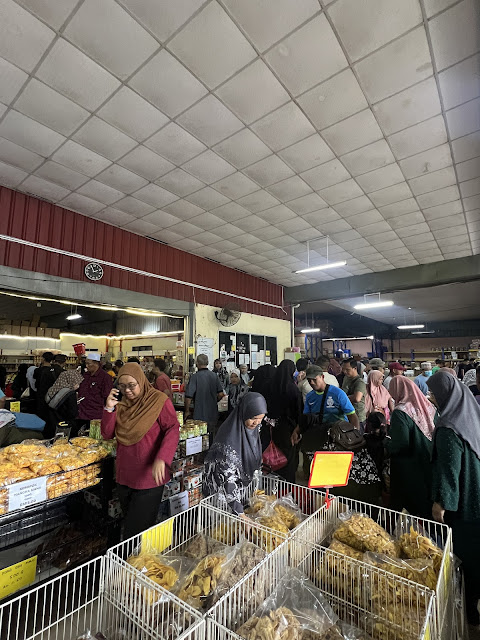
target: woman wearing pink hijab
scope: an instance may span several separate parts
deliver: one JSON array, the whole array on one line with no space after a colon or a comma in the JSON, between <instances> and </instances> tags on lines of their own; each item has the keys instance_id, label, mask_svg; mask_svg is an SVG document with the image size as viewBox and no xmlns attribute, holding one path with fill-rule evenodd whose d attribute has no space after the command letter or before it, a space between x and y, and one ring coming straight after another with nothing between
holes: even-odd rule
<instances>
[{"instance_id":1,"label":"woman wearing pink hijab","mask_svg":"<svg viewBox=\"0 0 480 640\"><path fill-rule=\"evenodd\" d=\"M390 508L400 511L405 508L411 514L419 517L430 518L432 506L431 492L432 482L432 468L431 461L435 408L411 380L402 376L397 376L390 381L389 391L396 405L392 414L389 434L390 438L385 441L385 446L391 457L390 476L390 491L391 495Z\"/></svg>"},{"instance_id":2,"label":"woman wearing pink hijab","mask_svg":"<svg viewBox=\"0 0 480 640\"><path fill-rule=\"evenodd\" d=\"M372 370L368 375L368 379L366 388L365 403L365 410L367 418L372 413L379 412L384 414L387 422L390 422L390 416L394 408L394 402L388 390L383 386L384 374L378 370Z\"/></svg>"}]
</instances>

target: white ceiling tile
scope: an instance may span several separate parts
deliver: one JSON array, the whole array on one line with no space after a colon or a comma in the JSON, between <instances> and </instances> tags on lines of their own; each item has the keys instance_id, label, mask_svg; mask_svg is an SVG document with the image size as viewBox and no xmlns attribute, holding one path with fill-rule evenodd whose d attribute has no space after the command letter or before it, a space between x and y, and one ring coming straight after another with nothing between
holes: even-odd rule
<instances>
[{"instance_id":1,"label":"white ceiling tile","mask_svg":"<svg viewBox=\"0 0 480 640\"><path fill-rule=\"evenodd\" d=\"M394 163L357 177L356 180L365 192L369 193L404 181L404 177L397 163Z\"/></svg>"},{"instance_id":2,"label":"white ceiling tile","mask_svg":"<svg viewBox=\"0 0 480 640\"><path fill-rule=\"evenodd\" d=\"M37 176L45 179L60 185L66 189L71 190L75 190L87 181L87 177L62 165L51 161L47 161L35 172Z\"/></svg>"},{"instance_id":3,"label":"white ceiling tile","mask_svg":"<svg viewBox=\"0 0 480 640\"><path fill-rule=\"evenodd\" d=\"M157 50L159 46L155 39L149 34L122 8L113 0L104 0L100 3L95 0L85 0L64 29L64 36L75 44L97 62L123 80L127 79L139 66Z\"/></svg>"},{"instance_id":4,"label":"white ceiling tile","mask_svg":"<svg viewBox=\"0 0 480 640\"><path fill-rule=\"evenodd\" d=\"M245 217L252 215L247 209L238 204L234 202L230 202L210 211L215 215L219 217L226 222L234 222L239 219Z\"/></svg>"},{"instance_id":5,"label":"white ceiling tile","mask_svg":"<svg viewBox=\"0 0 480 640\"><path fill-rule=\"evenodd\" d=\"M441 109L436 82L434 78L432 77L389 98L373 106L373 110L385 134L389 135L432 117L440 113Z\"/></svg>"},{"instance_id":6,"label":"white ceiling tile","mask_svg":"<svg viewBox=\"0 0 480 640\"><path fill-rule=\"evenodd\" d=\"M170 117L174 117L189 107L207 93L207 89L179 62L163 48L138 72L131 79L128 84Z\"/></svg>"},{"instance_id":7,"label":"white ceiling tile","mask_svg":"<svg viewBox=\"0 0 480 640\"><path fill-rule=\"evenodd\" d=\"M138 141L142 141L166 124L169 120L166 116L136 93L124 85L98 112L99 117L105 120L125 133Z\"/></svg>"},{"instance_id":8,"label":"white ceiling tile","mask_svg":"<svg viewBox=\"0 0 480 640\"><path fill-rule=\"evenodd\" d=\"M206 149L205 145L175 123L170 123L156 134L146 141L146 146L150 148L167 159L171 162L177 164L182 164L194 157Z\"/></svg>"},{"instance_id":9,"label":"white ceiling tile","mask_svg":"<svg viewBox=\"0 0 480 640\"><path fill-rule=\"evenodd\" d=\"M190 219L190 223L194 224L204 230L215 230L222 226L224 222L221 218L209 212L205 212Z\"/></svg>"},{"instance_id":10,"label":"white ceiling tile","mask_svg":"<svg viewBox=\"0 0 480 640\"><path fill-rule=\"evenodd\" d=\"M216 229L215 233L226 240L229 238L234 237L235 234L238 233L238 228L235 226L231 224L227 223L228 224L224 224Z\"/></svg>"},{"instance_id":11,"label":"white ceiling tile","mask_svg":"<svg viewBox=\"0 0 480 640\"><path fill-rule=\"evenodd\" d=\"M32 71L56 35L51 29L38 20L27 11L11 0L3 0L0 6L0 55L4 58L28 72Z\"/></svg>"},{"instance_id":12,"label":"white ceiling tile","mask_svg":"<svg viewBox=\"0 0 480 640\"><path fill-rule=\"evenodd\" d=\"M415 199L412 197L404 200L392 203L384 206L380 206L379 210L383 217L387 219L420 210Z\"/></svg>"},{"instance_id":13,"label":"white ceiling tile","mask_svg":"<svg viewBox=\"0 0 480 640\"><path fill-rule=\"evenodd\" d=\"M452 141L452 148L456 163L480 156L480 131L476 131L476 132L461 138Z\"/></svg>"},{"instance_id":14,"label":"white ceiling tile","mask_svg":"<svg viewBox=\"0 0 480 640\"><path fill-rule=\"evenodd\" d=\"M97 108L120 86L120 82L112 75L79 50L63 39L58 39L35 74L38 78L78 104L89 110L93 110Z\"/></svg>"},{"instance_id":15,"label":"white ceiling tile","mask_svg":"<svg viewBox=\"0 0 480 640\"><path fill-rule=\"evenodd\" d=\"M409 181L410 186L415 196L456 184L456 177L453 167L446 167L446 168L436 171L414 178Z\"/></svg>"},{"instance_id":16,"label":"white ceiling tile","mask_svg":"<svg viewBox=\"0 0 480 640\"><path fill-rule=\"evenodd\" d=\"M154 233L158 232L158 227L150 223L146 222L142 219L138 219L125 225L124 228L129 231L143 235L151 236Z\"/></svg>"},{"instance_id":17,"label":"white ceiling tile","mask_svg":"<svg viewBox=\"0 0 480 640\"><path fill-rule=\"evenodd\" d=\"M183 197L201 189L205 184L181 169L178 168L163 176L156 181L158 185L182 197Z\"/></svg>"},{"instance_id":18,"label":"white ceiling tile","mask_svg":"<svg viewBox=\"0 0 480 640\"><path fill-rule=\"evenodd\" d=\"M275 224L275 226L287 234L295 234L303 230L310 230L311 226L303 219L299 217L292 213L294 217L289 220Z\"/></svg>"},{"instance_id":19,"label":"white ceiling tile","mask_svg":"<svg viewBox=\"0 0 480 640\"><path fill-rule=\"evenodd\" d=\"M439 74L440 89L442 94L445 109L450 109L458 105L480 96L480 55L475 55L455 65Z\"/></svg>"},{"instance_id":20,"label":"white ceiling tile","mask_svg":"<svg viewBox=\"0 0 480 640\"><path fill-rule=\"evenodd\" d=\"M189 251L194 251L198 248L203 246L202 243L192 239L193 238L184 238L178 243L178 248Z\"/></svg>"},{"instance_id":21,"label":"white ceiling tile","mask_svg":"<svg viewBox=\"0 0 480 640\"><path fill-rule=\"evenodd\" d=\"M151 213L146 216L142 217L142 220L149 223L154 225L160 228L167 228L181 223L183 220L162 210L158 210Z\"/></svg>"},{"instance_id":22,"label":"white ceiling tile","mask_svg":"<svg viewBox=\"0 0 480 640\"><path fill-rule=\"evenodd\" d=\"M142 25L153 33L159 40L163 42L171 36L204 4L205 0L182 0L172 3L171 0L155 0L151 2L143 0L120 0L120 3L124 5L138 20Z\"/></svg>"},{"instance_id":23,"label":"white ceiling tile","mask_svg":"<svg viewBox=\"0 0 480 640\"><path fill-rule=\"evenodd\" d=\"M15 97L29 76L17 67L0 57L0 101L8 105Z\"/></svg>"},{"instance_id":24,"label":"white ceiling tile","mask_svg":"<svg viewBox=\"0 0 480 640\"><path fill-rule=\"evenodd\" d=\"M137 217L141 217L148 214L153 212L156 207L145 203L136 198L137 197L128 196L115 204L115 208L119 209L124 212L129 213ZM145 189L148 188L149 184Z\"/></svg>"},{"instance_id":25,"label":"white ceiling tile","mask_svg":"<svg viewBox=\"0 0 480 640\"><path fill-rule=\"evenodd\" d=\"M372 245L377 246L384 254L383 250L386 244L393 243L397 246L402 244L395 232L391 231L386 231L388 232L383 232L374 234L369 236L369 240Z\"/></svg>"},{"instance_id":26,"label":"white ceiling tile","mask_svg":"<svg viewBox=\"0 0 480 640\"><path fill-rule=\"evenodd\" d=\"M199 207L183 199L180 199L168 205L163 207L163 210L183 220L189 220L203 213L203 210Z\"/></svg>"},{"instance_id":27,"label":"white ceiling tile","mask_svg":"<svg viewBox=\"0 0 480 640\"><path fill-rule=\"evenodd\" d=\"M465 215L465 217L469 226L473 224L478 224L480 221L480 210L469 210Z\"/></svg>"},{"instance_id":28,"label":"white ceiling tile","mask_svg":"<svg viewBox=\"0 0 480 640\"><path fill-rule=\"evenodd\" d=\"M133 149L137 143L131 138L123 133L119 130L95 116L94 116L74 134L73 139L100 154L114 161Z\"/></svg>"},{"instance_id":29,"label":"white ceiling tile","mask_svg":"<svg viewBox=\"0 0 480 640\"><path fill-rule=\"evenodd\" d=\"M131 215L117 209L109 207L103 210L97 217L97 219L116 226L123 226L135 220L135 217Z\"/></svg>"},{"instance_id":30,"label":"white ceiling tile","mask_svg":"<svg viewBox=\"0 0 480 640\"><path fill-rule=\"evenodd\" d=\"M278 156L272 155L250 166L243 171L261 186L265 187L293 175L294 173Z\"/></svg>"},{"instance_id":31,"label":"white ceiling tile","mask_svg":"<svg viewBox=\"0 0 480 640\"><path fill-rule=\"evenodd\" d=\"M18 4L23 6L28 9L38 17L46 22L56 30L63 24L77 3L77 0L64 0L60 3L55 0L16 0Z\"/></svg>"},{"instance_id":32,"label":"white ceiling tile","mask_svg":"<svg viewBox=\"0 0 480 640\"><path fill-rule=\"evenodd\" d=\"M207 211L213 209L229 202L229 199L210 187L206 187L186 197L185 199Z\"/></svg>"},{"instance_id":33,"label":"white ceiling tile","mask_svg":"<svg viewBox=\"0 0 480 640\"><path fill-rule=\"evenodd\" d=\"M243 233L238 236L232 237L231 240L238 246L250 246L257 242L257 238L253 235L248 233Z\"/></svg>"},{"instance_id":34,"label":"white ceiling tile","mask_svg":"<svg viewBox=\"0 0 480 640\"><path fill-rule=\"evenodd\" d=\"M383 139L356 150L342 156L341 161L352 174L354 176L369 172L387 165L393 163L395 159L386 141Z\"/></svg>"},{"instance_id":35,"label":"white ceiling tile","mask_svg":"<svg viewBox=\"0 0 480 640\"><path fill-rule=\"evenodd\" d=\"M319 191L319 195L330 205L334 205L357 197L363 195L363 192L354 180L350 179L340 183Z\"/></svg>"},{"instance_id":36,"label":"white ceiling tile","mask_svg":"<svg viewBox=\"0 0 480 640\"><path fill-rule=\"evenodd\" d=\"M149 184L139 189L135 194L135 198L136 198L156 208L162 208L178 199L178 196L155 184Z\"/></svg>"},{"instance_id":37,"label":"white ceiling tile","mask_svg":"<svg viewBox=\"0 0 480 640\"><path fill-rule=\"evenodd\" d=\"M113 164L97 176L96 179L116 189L123 191L123 193L131 193L146 185L148 181L134 173L118 165Z\"/></svg>"},{"instance_id":38,"label":"white ceiling tile","mask_svg":"<svg viewBox=\"0 0 480 640\"><path fill-rule=\"evenodd\" d=\"M348 66L348 62L324 14L313 19L301 28L293 33L267 53L266 59L289 90L295 96L302 93ZM312 60L318 61L312 65Z\"/></svg>"},{"instance_id":39,"label":"white ceiling tile","mask_svg":"<svg viewBox=\"0 0 480 640\"><path fill-rule=\"evenodd\" d=\"M148 180L154 180L174 169L174 165L165 159L144 146L140 145L119 160L119 164L145 178Z\"/></svg>"},{"instance_id":40,"label":"white ceiling tile","mask_svg":"<svg viewBox=\"0 0 480 640\"><path fill-rule=\"evenodd\" d=\"M239 199L238 203L253 213L257 213L264 210L279 204L278 200L265 190L260 189Z\"/></svg>"},{"instance_id":41,"label":"white ceiling tile","mask_svg":"<svg viewBox=\"0 0 480 640\"><path fill-rule=\"evenodd\" d=\"M234 23L218 3L212 2L196 15L168 44L168 48L211 89L217 86L256 57L255 51Z\"/></svg>"},{"instance_id":42,"label":"white ceiling tile","mask_svg":"<svg viewBox=\"0 0 480 640\"><path fill-rule=\"evenodd\" d=\"M227 177L212 185L214 188L227 197L233 200L240 198L259 189L258 185L242 173L236 171L236 173Z\"/></svg>"},{"instance_id":43,"label":"white ceiling tile","mask_svg":"<svg viewBox=\"0 0 480 640\"><path fill-rule=\"evenodd\" d=\"M462 197L466 198L480 193L480 178L476 178L460 183L460 190Z\"/></svg>"},{"instance_id":44,"label":"white ceiling tile","mask_svg":"<svg viewBox=\"0 0 480 640\"><path fill-rule=\"evenodd\" d=\"M383 206L413 197L410 189L406 182L402 183L379 190L373 193L369 196L375 206Z\"/></svg>"},{"instance_id":45,"label":"white ceiling tile","mask_svg":"<svg viewBox=\"0 0 480 640\"><path fill-rule=\"evenodd\" d=\"M429 172L441 169L451 165L452 161L449 144L445 144L434 148L400 161L399 164L406 178L411 179Z\"/></svg>"},{"instance_id":46,"label":"white ceiling tile","mask_svg":"<svg viewBox=\"0 0 480 640\"><path fill-rule=\"evenodd\" d=\"M456 168L459 181L462 182L480 176L480 157L457 164Z\"/></svg>"},{"instance_id":47,"label":"white ceiling tile","mask_svg":"<svg viewBox=\"0 0 480 640\"><path fill-rule=\"evenodd\" d=\"M10 140L15 143L39 154L47 157L65 141L65 137L54 131L18 112L11 110L6 115L0 125L0 136Z\"/></svg>"},{"instance_id":48,"label":"white ceiling tile","mask_svg":"<svg viewBox=\"0 0 480 640\"><path fill-rule=\"evenodd\" d=\"M267 222L278 226L278 223L298 218L294 212L284 205L279 205L264 211L258 213L258 217L259 217Z\"/></svg>"},{"instance_id":49,"label":"white ceiling tile","mask_svg":"<svg viewBox=\"0 0 480 640\"><path fill-rule=\"evenodd\" d=\"M463 209L461 200L458 200L447 203L428 208L423 208L422 211L426 220L429 221L438 219L444 217L449 217L456 214L463 212Z\"/></svg>"},{"instance_id":50,"label":"white ceiling tile","mask_svg":"<svg viewBox=\"0 0 480 640\"><path fill-rule=\"evenodd\" d=\"M267 190L268 191L282 202L287 202L289 201L311 193L312 189L297 175L268 187Z\"/></svg>"},{"instance_id":51,"label":"white ceiling tile","mask_svg":"<svg viewBox=\"0 0 480 640\"><path fill-rule=\"evenodd\" d=\"M421 208L428 207L432 207L436 205L453 201L459 199L459 193L458 188L455 184L454 186L450 186L418 196L417 199L418 203Z\"/></svg>"},{"instance_id":52,"label":"white ceiling tile","mask_svg":"<svg viewBox=\"0 0 480 640\"><path fill-rule=\"evenodd\" d=\"M373 209L374 207L372 203L368 197L363 195L348 201L335 205L335 209L338 213L344 217L347 217Z\"/></svg>"},{"instance_id":53,"label":"white ceiling tile","mask_svg":"<svg viewBox=\"0 0 480 640\"><path fill-rule=\"evenodd\" d=\"M447 135L443 116L439 115L431 119L413 126L405 130L392 135L388 139L390 145L395 156L400 160L438 146L447 142Z\"/></svg>"},{"instance_id":54,"label":"white ceiling tile","mask_svg":"<svg viewBox=\"0 0 480 640\"><path fill-rule=\"evenodd\" d=\"M429 21L429 27L433 51L438 71L456 63L477 52L480 47L478 35L478 5L476 0L464 0L453 7Z\"/></svg>"},{"instance_id":55,"label":"white ceiling tile","mask_svg":"<svg viewBox=\"0 0 480 640\"><path fill-rule=\"evenodd\" d=\"M216 98L210 94L179 117L178 122L205 143L210 146L215 144L228 137L243 127L239 119Z\"/></svg>"},{"instance_id":56,"label":"white ceiling tile","mask_svg":"<svg viewBox=\"0 0 480 640\"><path fill-rule=\"evenodd\" d=\"M367 102L358 82L351 70L347 69L309 91L298 99L299 104L317 128L321 130L367 107Z\"/></svg>"},{"instance_id":57,"label":"white ceiling tile","mask_svg":"<svg viewBox=\"0 0 480 640\"><path fill-rule=\"evenodd\" d=\"M292 102L290 102L252 125L253 130L272 150L277 151L313 134L315 130L300 109Z\"/></svg>"},{"instance_id":58,"label":"white ceiling tile","mask_svg":"<svg viewBox=\"0 0 480 640\"><path fill-rule=\"evenodd\" d=\"M348 232L351 228L350 224L344 220L335 221L322 223L317 227L323 231L323 233L328 234L340 234L339 238L343 232ZM332 255L333 258L333 252Z\"/></svg>"},{"instance_id":59,"label":"white ceiling tile","mask_svg":"<svg viewBox=\"0 0 480 640\"><path fill-rule=\"evenodd\" d=\"M447 8L459 0L424 0L425 9L427 17L431 17L437 13Z\"/></svg>"},{"instance_id":60,"label":"white ceiling tile","mask_svg":"<svg viewBox=\"0 0 480 640\"><path fill-rule=\"evenodd\" d=\"M60 202L60 206L85 214L95 214L104 208L105 205L94 200L76 193L72 193Z\"/></svg>"},{"instance_id":61,"label":"white ceiling tile","mask_svg":"<svg viewBox=\"0 0 480 640\"><path fill-rule=\"evenodd\" d=\"M453 237L457 238L458 236L462 236L463 241L468 239L468 233L466 225L459 225L452 229L449 227L435 231L433 235L437 241L447 239Z\"/></svg>"},{"instance_id":62,"label":"white ceiling tile","mask_svg":"<svg viewBox=\"0 0 480 640\"><path fill-rule=\"evenodd\" d=\"M26 178L22 184L21 189L27 192L32 193L40 197L56 202L66 197L71 191L49 181L45 180L34 175L31 175Z\"/></svg>"},{"instance_id":63,"label":"white ceiling tile","mask_svg":"<svg viewBox=\"0 0 480 640\"><path fill-rule=\"evenodd\" d=\"M355 66L360 82L371 102L376 102L392 95L416 83L432 74L432 65L425 31L423 26L417 28L359 62Z\"/></svg>"},{"instance_id":64,"label":"white ceiling tile","mask_svg":"<svg viewBox=\"0 0 480 640\"><path fill-rule=\"evenodd\" d=\"M337 155L341 155L362 147L382 138L383 135L370 109L365 110L346 119L322 131L322 135Z\"/></svg>"},{"instance_id":65,"label":"white ceiling tile","mask_svg":"<svg viewBox=\"0 0 480 640\"><path fill-rule=\"evenodd\" d=\"M71 140L68 140L59 150L55 152L52 158L53 160L90 177L94 176L111 164L111 161L96 153Z\"/></svg>"},{"instance_id":66,"label":"white ceiling tile","mask_svg":"<svg viewBox=\"0 0 480 640\"><path fill-rule=\"evenodd\" d=\"M116 189L114 189L102 183L95 180L91 180L78 189L78 193L103 203L106 205L110 205L124 197L124 193Z\"/></svg>"},{"instance_id":67,"label":"white ceiling tile","mask_svg":"<svg viewBox=\"0 0 480 640\"><path fill-rule=\"evenodd\" d=\"M328 11L351 60L355 61L361 58L389 42L422 22L422 14L417 0L404 0L400 3L396 0L384 0L380 3L376 0L339 0Z\"/></svg>"},{"instance_id":68,"label":"white ceiling tile","mask_svg":"<svg viewBox=\"0 0 480 640\"><path fill-rule=\"evenodd\" d=\"M346 180L351 177L339 160L335 159L302 173L301 176L314 190L319 190Z\"/></svg>"},{"instance_id":69,"label":"white ceiling tile","mask_svg":"<svg viewBox=\"0 0 480 640\"><path fill-rule=\"evenodd\" d=\"M394 230L405 228L416 224L425 223L424 215L419 211L388 219L388 222Z\"/></svg>"},{"instance_id":70,"label":"white ceiling tile","mask_svg":"<svg viewBox=\"0 0 480 640\"><path fill-rule=\"evenodd\" d=\"M299 215L303 216L311 212L326 208L327 204L318 194L314 193L310 193L294 200L288 202L288 207L290 208Z\"/></svg>"},{"instance_id":71,"label":"white ceiling tile","mask_svg":"<svg viewBox=\"0 0 480 640\"><path fill-rule=\"evenodd\" d=\"M319 165L333 158L334 154L324 141L318 134L315 134L291 146L280 151L279 156L283 158L295 171L301 172Z\"/></svg>"},{"instance_id":72,"label":"white ceiling tile","mask_svg":"<svg viewBox=\"0 0 480 640\"><path fill-rule=\"evenodd\" d=\"M465 217L463 213L453 215L432 220L429 221L429 226L434 233L439 230L448 228L450 231L457 226L460 225L460 226L465 224Z\"/></svg>"},{"instance_id":73,"label":"white ceiling tile","mask_svg":"<svg viewBox=\"0 0 480 640\"><path fill-rule=\"evenodd\" d=\"M242 230L246 232L250 232L255 233L258 229L266 227L269 223L255 215L251 215L251 216L241 219L235 222L235 226Z\"/></svg>"},{"instance_id":74,"label":"white ceiling tile","mask_svg":"<svg viewBox=\"0 0 480 640\"><path fill-rule=\"evenodd\" d=\"M245 128L232 136L221 142L214 147L214 151L227 160L237 168L241 169L262 159L271 154L271 150L249 129Z\"/></svg>"},{"instance_id":75,"label":"white ceiling tile","mask_svg":"<svg viewBox=\"0 0 480 640\"><path fill-rule=\"evenodd\" d=\"M480 98L475 99L446 112L446 116L451 140L471 133L480 129Z\"/></svg>"},{"instance_id":76,"label":"white ceiling tile","mask_svg":"<svg viewBox=\"0 0 480 640\"><path fill-rule=\"evenodd\" d=\"M235 168L223 159L212 150L208 150L184 164L182 168L207 184L217 181L235 172Z\"/></svg>"},{"instance_id":77,"label":"white ceiling tile","mask_svg":"<svg viewBox=\"0 0 480 640\"><path fill-rule=\"evenodd\" d=\"M262 60L257 60L244 69L221 87L216 93L238 117L242 119L245 123L249 124L289 101L289 95ZM253 95L256 99L252 100Z\"/></svg>"},{"instance_id":78,"label":"white ceiling tile","mask_svg":"<svg viewBox=\"0 0 480 640\"><path fill-rule=\"evenodd\" d=\"M291 238L284 235L281 236L277 238L271 238L269 241L272 245L278 248L282 248L291 246L292 242Z\"/></svg>"},{"instance_id":79,"label":"white ceiling tile","mask_svg":"<svg viewBox=\"0 0 480 640\"><path fill-rule=\"evenodd\" d=\"M301 215L305 220L314 227L318 229L320 225L326 223L340 220L340 217L333 208L325 208L320 210L314 211L307 214Z\"/></svg>"},{"instance_id":80,"label":"white ceiling tile","mask_svg":"<svg viewBox=\"0 0 480 640\"><path fill-rule=\"evenodd\" d=\"M294 4L289 0L264 0L260 2L253 0L245 0L241 2L234 0L224 0L224 4L255 45L263 52L275 43L318 12L320 8L317 0L297 0Z\"/></svg>"},{"instance_id":81,"label":"white ceiling tile","mask_svg":"<svg viewBox=\"0 0 480 640\"><path fill-rule=\"evenodd\" d=\"M4 161L28 172L34 171L44 160L41 156L20 146L19 146L12 142L3 138L0 138L0 160Z\"/></svg>"},{"instance_id":82,"label":"white ceiling tile","mask_svg":"<svg viewBox=\"0 0 480 640\"><path fill-rule=\"evenodd\" d=\"M89 116L89 112L70 100L34 78L32 78L27 85L15 103L15 108L24 114L60 133L68 136L82 124Z\"/></svg>"},{"instance_id":83,"label":"white ceiling tile","mask_svg":"<svg viewBox=\"0 0 480 640\"><path fill-rule=\"evenodd\" d=\"M463 201L464 207L466 212L474 210L480 208L480 196L476 195L468 198L464 198Z\"/></svg>"}]
</instances>

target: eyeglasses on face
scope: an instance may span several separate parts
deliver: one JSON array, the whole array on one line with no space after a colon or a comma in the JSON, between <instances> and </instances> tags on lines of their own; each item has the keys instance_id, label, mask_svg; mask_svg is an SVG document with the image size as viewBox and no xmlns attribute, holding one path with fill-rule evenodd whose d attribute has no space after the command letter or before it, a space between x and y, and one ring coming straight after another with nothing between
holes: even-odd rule
<instances>
[{"instance_id":1,"label":"eyeglasses on face","mask_svg":"<svg viewBox=\"0 0 480 640\"><path fill-rule=\"evenodd\" d=\"M128 390L133 391L138 385L138 383L130 383L128 384L118 384L118 387L122 392L128 389Z\"/></svg>"}]
</instances>

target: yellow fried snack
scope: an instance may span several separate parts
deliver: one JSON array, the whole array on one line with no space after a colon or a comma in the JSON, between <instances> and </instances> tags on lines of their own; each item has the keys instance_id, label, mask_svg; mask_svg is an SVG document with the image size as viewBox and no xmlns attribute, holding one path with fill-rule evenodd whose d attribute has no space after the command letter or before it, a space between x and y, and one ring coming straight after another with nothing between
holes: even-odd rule
<instances>
[{"instance_id":1,"label":"yellow fried snack","mask_svg":"<svg viewBox=\"0 0 480 640\"><path fill-rule=\"evenodd\" d=\"M298 526L301 522L301 520L295 512L291 510L280 504L276 504L273 508L279 519L291 530Z\"/></svg>"},{"instance_id":2,"label":"yellow fried snack","mask_svg":"<svg viewBox=\"0 0 480 640\"><path fill-rule=\"evenodd\" d=\"M364 559L364 553L353 548L348 545L341 542L339 540L333 539L328 548L333 551L337 552L347 556L353 559L363 561Z\"/></svg>"},{"instance_id":3,"label":"yellow fried snack","mask_svg":"<svg viewBox=\"0 0 480 640\"><path fill-rule=\"evenodd\" d=\"M281 607L260 617L254 616L238 629L236 633L247 640L301 640L302 636L302 629L300 623L291 610L285 607Z\"/></svg>"},{"instance_id":4,"label":"yellow fried snack","mask_svg":"<svg viewBox=\"0 0 480 640\"><path fill-rule=\"evenodd\" d=\"M226 560L226 555L212 555L208 556L199 562L193 571L186 579L178 595L179 598L197 608L201 608L202 604L207 596L208 596L216 589L218 580L221 574L222 567Z\"/></svg>"},{"instance_id":5,"label":"yellow fried snack","mask_svg":"<svg viewBox=\"0 0 480 640\"><path fill-rule=\"evenodd\" d=\"M262 530L255 529L252 533L253 540L256 544L270 553L281 544L285 541L289 533L289 529L280 519L268 516L259 516L253 521L264 526L272 530L272 533ZM275 535L275 532L283 535Z\"/></svg>"},{"instance_id":6,"label":"yellow fried snack","mask_svg":"<svg viewBox=\"0 0 480 640\"><path fill-rule=\"evenodd\" d=\"M432 590L435 590L438 578L438 572L434 568L433 560L426 558L407 559L405 560L383 556L382 554L375 555L366 553L365 556L365 561L372 565L401 577L425 586Z\"/></svg>"},{"instance_id":7,"label":"yellow fried snack","mask_svg":"<svg viewBox=\"0 0 480 640\"><path fill-rule=\"evenodd\" d=\"M98 440L92 438L86 437L75 437L70 440L70 441L72 445L85 449L91 448L93 446L98 446L99 442Z\"/></svg>"},{"instance_id":8,"label":"yellow fried snack","mask_svg":"<svg viewBox=\"0 0 480 640\"><path fill-rule=\"evenodd\" d=\"M151 554L139 554L141 555L128 557L127 563L129 564L157 584L166 589L171 590L178 580L178 574L172 566L165 565L155 556ZM152 589L146 589L146 596L151 604L158 598L158 594Z\"/></svg>"},{"instance_id":9,"label":"yellow fried snack","mask_svg":"<svg viewBox=\"0 0 480 640\"><path fill-rule=\"evenodd\" d=\"M237 540L237 533L234 528L230 525L226 523L222 523L214 528L210 534L212 538L224 544L233 546Z\"/></svg>"},{"instance_id":10,"label":"yellow fried snack","mask_svg":"<svg viewBox=\"0 0 480 640\"><path fill-rule=\"evenodd\" d=\"M16 468L5 474L3 467L0 474L0 486L5 486L9 485L34 478L37 475L28 468Z\"/></svg>"},{"instance_id":11,"label":"yellow fried snack","mask_svg":"<svg viewBox=\"0 0 480 640\"><path fill-rule=\"evenodd\" d=\"M370 551L378 553L383 553L391 557L400 557L399 549L389 534L379 525L370 518L366 516L358 514L353 514L339 526L333 534L334 538L360 551Z\"/></svg>"},{"instance_id":12,"label":"yellow fried snack","mask_svg":"<svg viewBox=\"0 0 480 640\"><path fill-rule=\"evenodd\" d=\"M67 453L68 454L73 454L77 453L77 448L67 442L62 442L61 440L57 440L53 445L51 450L52 450L53 455L58 455Z\"/></svg>"},{"instance_id":13,"label":"yellow fried snack","mask_svg":"<svg viewBox=\"0 0 480 640\"><path fill-rule=\"evenodd\" d=\"M258 490L254 492L253 496L250 500L250 505L246 510L245 508L245 513L249 514L253 514L257 513L269 504L273 502L277 499L276 496L267 494L262 490Z\"/></svg>"},{"instance_id":14,"label":"yellow fried snack","mask_svg":"<svg viewBox=\"0 0 480 640\"><path fill-rule=\"evenodd\" d=\"M60 472L62 469L56 462L52 460L38 460L30 463L30 468L33 472L39 476L49 475Z\"/></svg>"},{"instance_id":15,"label":"yellow fried snack","mask_svg":"<svg viewBox=\"0 0 480 640\"><path fill-rule=\"evenodd\" d=\"M420 534L411 527L409 533L403 534L400 538L400 547L403 553L406 557L411 559L416 558L429 558L434 560L434 566L438 564L438 569L441 563L442 551L430 539Z\"/></svg>"},{"instance_id":16,"label":"yellow fried snack","mask_svg":"<svg viewBox=\"0 0 480 640\"><path fill-rule=\"evenodd\" d=\"M32 459L29 455L21 454L12 454L7 456L7 460L18 468L25 468L30 466Z\"/></svg>"},{"instance_id":17,"label":"yellow fried snack","mask_svg":"<svg viewBox=\"0 0 480 640\"><path fill-rule=\"evenodd\" d=\"M71 471L77 469L85 465L84 463L80 457L81 456L69 455L58 457L56 461L63 471Z\"/></svg>"}]
</instances>

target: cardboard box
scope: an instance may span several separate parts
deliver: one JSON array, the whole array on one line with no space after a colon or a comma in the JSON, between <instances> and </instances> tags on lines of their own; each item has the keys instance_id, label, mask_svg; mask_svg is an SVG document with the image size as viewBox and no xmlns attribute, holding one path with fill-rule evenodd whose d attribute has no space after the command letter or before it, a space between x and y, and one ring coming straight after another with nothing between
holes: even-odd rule
<instances>
[{"instance_id":1,"label":"cardboard box","mask_svg":"<svg viewBox=\"0 0 480 640\"><path fill-rule=\"evenodd\" d=\"M21 330L20 325L12 325L11 330L11 334L14 335L20 336L21 334Z\"/></svg>"},{"instance_id":2,"label":"cardboard box","mask_svg":"<svg viewBox=\"0 0 480 640\"><path fill-rule=\"evenodd\" d=\"M59 338L60 340L60 329L52 329L52 337L58 340Z\"/></svg>"},{"instance_id":3,"label":"cardboard box","mask_svg":"<svg viewBox=\"0 0 480 640\"><path fill-rule=\"evenodd\" d=\"M37 327L36 330L36 336L41 337L45 337L45 328L41 327Z\"/></svg>"},{"instance_id":4,"label":"cardboard box","mask_svg":"<svg viewBox=\"0 0 480 640\"><path fill-rule=\"evenodd\" d=\"M20 328L20 335L23 336L28 336L30 328L29 325L22 325Z\"/></svg>"}]
</instances>

